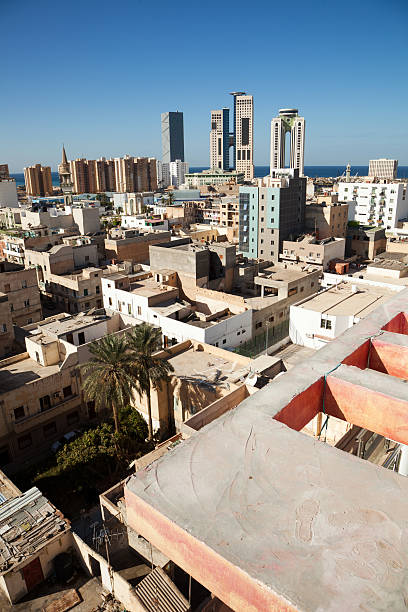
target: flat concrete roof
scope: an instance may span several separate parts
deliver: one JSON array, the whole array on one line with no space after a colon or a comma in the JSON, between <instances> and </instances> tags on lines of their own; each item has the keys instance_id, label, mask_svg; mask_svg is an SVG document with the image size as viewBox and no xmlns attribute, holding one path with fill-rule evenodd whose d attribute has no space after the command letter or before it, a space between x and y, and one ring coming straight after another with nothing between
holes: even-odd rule
<instances>
[{"instance_id":1,"label":"flat concrete roof","mask_svg":"<svg viewBox=\"0 0 408 612\"><path fill-rule=\"evenodd\" d=\"M105 314L93 315L88 315L84 313L79 313L78 315L72 316L67 316L67 318L51 322L34 329L30 333L30 339L35 340L36 338L36 332L39 328L43 334L49 334L58 337L70 332L101 323L103 321L111 318L110 316Z\"/></svg>"},{"instance_id":2,"label":"flat concrete roof","mask_svg":"<svg viewBox=\"0 0 408 612\"><path fill-rule=\"evenodd\" d=\"M0 360L0 393L6 393L36 380L47 377L60 371L58 365L44 366L41 365L36 361L28 357L4 366Z\"/></svg>"},{"instance_id":3,"label":"flat concrete roof","mask_svg":"<svg viewBox=\"0 0 408 612\"><path fill-rule=\"evenodd\" d=\"M401 311L407 303L408 292L395 294L392 300L302 364L291 374L280 377L172 449L164 456L126 480L125 493L129 524L140 529L141 534L174 555L175 561L188 567L219 596L219 591L242 602L242 609L267 609L340 612L347 610L406 610L408 566L408 478L365 461L303 434L277 420L289 404L306 389L315 389L315 383L351 354ZM400 390L404 382L392 377L354 367L341 366L332 376L333 380L348 377L363 388L376 374L391 386L396 379ZM292 413L299 413L301 405L292 405ZM255 607L258 601L268 602L268 607ZM316 403L321 407L321 391L319 387ZM386 393L380 383L377 393ZM313 392L306 397L313 403Z\"/></svg>"},{"instance_id":4,"label":"flat concrete roof","mask_svg":"<svg viewBox=\"0 0 408 612\"><path fill-rule=\"evenodd\" d=\"M233 352L230 359L228 355L221 357L215 354L204 351L199 351L191 347L168 359L174 368L174 375L180 377L190 377L212 381L227 382L235 381L239 378L247 375L249 371L249 366L244 366L235 358Z\"/></svg>"},{"instance_id":5,"label":"flat concrete roof","mask_svg":"<svg viewBox=\"0 0 408 612\"><path fill-rule=\"evenodd\" d=\"M177 291L177 288L162 285L154 280L152 279L148 279L144 280L138 281L136 283L132 284L130 289L130 293L136 294L147 298L162 294L169 294L173 292Z\"/></svg>"},{"instance_id":6,"label":"flat concrete roof","mask_svg":"<svg viewBox=\"0 0 408 612\"><path fill-rule=\"evenodd\" d=\"M391 289L381 287L356 285L358 291L353 293L352 284L344 282L338 285L318 294L298 306L300 308L335 316L357 316L361 318L368 315L373 310L380 305L386 302L391 296L395 295L395 291Z\"/></svg>"},{"instance_id":7,"label":"flat concrete roof","mask_svg":"<svg viewBox=\"0 0 408 612\"><path fill-rule=\"evenodd\" d=\"M320 272L319 267L304 264L303 270L295 266L281 267L274 267L266 268L256 277L261 279L265 278L278 282L280 281L284 283L295 281L306 277L315 272Z\"/></svg>"}]
</instances>

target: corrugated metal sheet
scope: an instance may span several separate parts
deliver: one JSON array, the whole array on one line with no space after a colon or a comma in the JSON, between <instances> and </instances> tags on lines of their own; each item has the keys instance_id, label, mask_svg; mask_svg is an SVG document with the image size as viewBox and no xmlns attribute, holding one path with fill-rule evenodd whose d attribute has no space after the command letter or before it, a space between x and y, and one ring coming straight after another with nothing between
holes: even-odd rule
<instances>
[{"instance_id":1,"label":"corrugated metal sheet","mask_svg":"<svg viewBox=\"0 0 408 612\"><path fill-rule=\"evenodd\" d=\"M150 574L139 583L135 589L137 595L145 607L150 612L188 612L190 607L187 601L167 575L160 567L156 567Z\"/></svg>"}]
</instances>

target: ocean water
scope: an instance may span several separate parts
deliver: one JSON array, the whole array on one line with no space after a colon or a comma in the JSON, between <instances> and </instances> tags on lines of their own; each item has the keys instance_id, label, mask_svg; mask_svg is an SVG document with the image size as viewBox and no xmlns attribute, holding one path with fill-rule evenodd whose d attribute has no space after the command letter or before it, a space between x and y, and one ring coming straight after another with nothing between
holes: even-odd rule
<instances>
[{"instance_id":1,"label":"ocean water","mask_svg":"<svg viewBox=\"0 0 408 612\"><path fill-rule=\"evenodd\" d=\"M305 166L305 175L309 177L339 177L345 175L346 167L344 166ZM368 166L351 166L351 176L367 176L368 172ZM254 170L255 176L257 178L265 176L269 174L269 166L255 166ZM398 166L398 178L408 178L408 166ZM10 175L16 179L17 186L24 185L24 173L18 173ZM57 172L52 172L52 179L54 187L59 185L59 177ZM209 167L198 167L190 166L190 172L199 172L208 168Z\"/></svg>"}]
</instances>

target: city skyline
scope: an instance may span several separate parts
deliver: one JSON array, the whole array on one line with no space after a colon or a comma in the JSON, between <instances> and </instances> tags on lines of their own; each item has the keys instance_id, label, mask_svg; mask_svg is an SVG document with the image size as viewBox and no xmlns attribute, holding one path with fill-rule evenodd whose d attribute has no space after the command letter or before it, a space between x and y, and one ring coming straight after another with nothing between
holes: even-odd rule
<instances>
[{"instance_id":1,"label":"city skyline","mask_svg":"<svg viewBox=\"0 0 408 612\"><path fill-rule=\"evenodd\" d=\"M269 165L270 123L282 107L297 107L308 120L305 165L367 164L369 159L386 157L399 159L400 165L408 164L405 142L408 136L408 113L405 102L408 86L401 77L408 55L404 29L408 10L405 3L395 0L385 5L381 2L343 3L341 11L317 2L306 11L303 3L295 2L290 7L297 19L291 20L291 40L297 42L289 45L285 28L274 30L274 48L283 49L281 58L271 56L271 24L286 19L286 8L261 2L252 16L256 27L239 53L239 62L228 62L228 71L222 71L216 43L218 34L211 26L212 4L196 19L192 19L194 9L183 1L175 14L167 14L162 3L143 9L131 2L125 3L128 18L104 10L108 5L91 1L81 6L81 20L48 0L44 0L40 12L30 2L9 3L3 9L4 32L0 46L8 60L2 73L2 87L8 94L3 101L3 122L0 161L9 164L11 172L22 172L23 167L39 162L56 169L62 142L66 144L73 158L117 157L127 154L161 158L160 114L170 109L184 112L185 159L192 166L208 166L208 118L211 110L230 105L229 92L238 88L250 92L254 99L254 165ZM232 32L242 25L242 13L247 6L238 1L235 11L216 5L218 19L227 21ZM171 56L175 30L179 32L176 51L183 59L180 69L168 68L162 58ZM133 26L138 21L138 48L140 57L136 65L132 62ZM39 64L48 74L47 87L38 77ZM388 121L393 108L398 109L398 121ZM151 37L152 26L157 35L152 46ZM372 35L381 27L381 38ZM37 36L42 27L48 36Z\"/></svg>"}]
</instances>

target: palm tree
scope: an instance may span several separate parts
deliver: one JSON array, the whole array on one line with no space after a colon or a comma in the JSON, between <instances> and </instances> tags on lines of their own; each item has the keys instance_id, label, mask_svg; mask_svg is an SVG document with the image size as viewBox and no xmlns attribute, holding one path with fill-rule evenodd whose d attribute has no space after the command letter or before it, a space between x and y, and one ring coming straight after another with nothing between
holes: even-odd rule
<instances>
[{"instance_id":1,"label":"palm tree","mask_svg":"<svg viewBox=\"0 0 408 612\"><path fill-rule=\"evenodd\" d=\"M91 359L80 366L81 371L85 376L83 387L86 398L94 401L97 408L103 408L108 405L112 410L116 432L119 432L119 410L130 404L134 385L131 367L131 357L127 348L127 341L125 336L108 335L91 343L89 349L92 355Z\"/></svg>"},{"instance_id":2,"label":"palm tree","mask_svg":"<svg viewBox=\"0 0 408 612\"><path fill-rule=\"evenodd\" d=\"M137 382L135 386L140 396L146 395L148 407L148 424L149 440L153 440L153 430L151 408L151 387L160 390L162 381L166 379L168 374L175 370L169 361L159 358L153 354L161 348L161 330L152 326L147 323L143 323L134 327L132 331L128 333L127 340L132 357L134 376Z\"/></svg>"}]
</instances>

